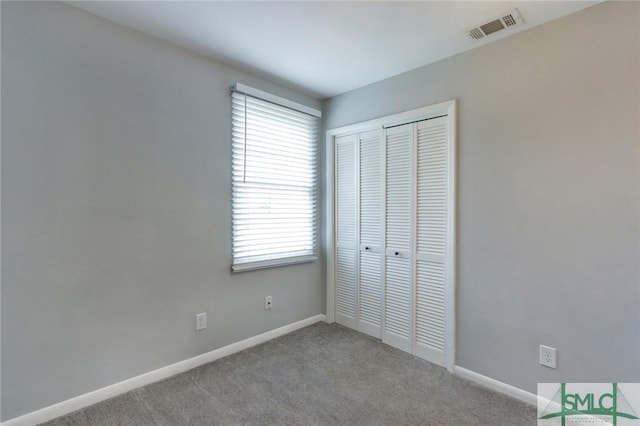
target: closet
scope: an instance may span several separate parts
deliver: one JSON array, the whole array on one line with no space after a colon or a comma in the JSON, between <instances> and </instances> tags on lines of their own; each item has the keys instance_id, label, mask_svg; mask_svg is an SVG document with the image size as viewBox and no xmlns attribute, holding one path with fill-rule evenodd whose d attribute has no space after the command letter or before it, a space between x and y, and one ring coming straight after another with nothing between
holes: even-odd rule
<instances>
[{"instance_id":1,"label":"closet","mask_svg":"<svg viewBox=\"0 0 640 426\"><path fill-rule=\"evenodd\" d=\"M454 136L455 102L450 102L354 126L361 129L376 125L377 129L353 132L348 127L328 132L328 142L332 144L334 156L333 262L328 262L332 269L329 273L328 293L334 297L333 304L328 298L328 310L334 308L336 322L379 338L385 343L452 369L454 356L454 289L455 149Z\"/></svg>"}]
</instances>

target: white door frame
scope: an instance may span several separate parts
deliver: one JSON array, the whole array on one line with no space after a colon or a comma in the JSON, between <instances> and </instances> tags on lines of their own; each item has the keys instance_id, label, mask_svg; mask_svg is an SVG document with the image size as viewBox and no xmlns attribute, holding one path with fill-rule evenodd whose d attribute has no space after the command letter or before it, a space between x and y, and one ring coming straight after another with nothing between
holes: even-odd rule
<instances>
[{"instance_id":1,"label":"white door frame","mask_svg":"<svg viewBox=\"0 0 640 426\"><path fill-rule=\"evenodd\" d=\"M446 344L446 368L453 373L455 363L456 319L455 309L456 303L456 222L457 214L456 210L457 188L456 184L457 168L456 148L457 144L457 104L456 99L367 121L328 130L326 134L325 153L325 181L327 189L325 193L325 218L326 275L327 279L326 286L326 312L327 322L331 323L335 321L335 193L335 164L334 141L336 137L398 125L433 118L444 115L448 116L449 137L448 152L449 163L447 180L451 193L448 199L447 236L448 244L446 256L447 260L445 266L447 274L445 307L447 311L445 328Z\"/></svg>"}]
</instances>

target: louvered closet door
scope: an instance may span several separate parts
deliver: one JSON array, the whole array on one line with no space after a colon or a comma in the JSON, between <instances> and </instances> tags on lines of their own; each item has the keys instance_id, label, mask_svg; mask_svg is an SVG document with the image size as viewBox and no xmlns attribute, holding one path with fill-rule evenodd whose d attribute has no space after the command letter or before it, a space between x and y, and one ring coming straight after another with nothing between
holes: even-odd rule
<instances>
[{"instance_id":1,"label":"louvered closet door","mask_svg":"<svg viewBox=\"0 0 640 426\"><path fill-rule=\"evenodd\" d=\"M412 154L414 135L414 123L386 129L386 182L385 186L386 200L385 299L383 341L400 349L411 352L413 303L412 296L411 251L412 187Z\"/></svg>"},{"instance_id":2,"label":"louvered closet door","mask_svg":"<svg viewBox=\"0 0 640 426\"><path fill-rule=\"evenodd\" d=\"M352 135L335 139L336 173L335 179L336 185L336 245L335 306L336 322L352 328L357 328L356 320L357 316L357 248L357 139L356 135Z\"/></svg>"},{"instance_id":3,"label":"louvered closet door","mask_svg":"<svg viewBox=\"0 0 640 426\"><path fill-rule=\"evenodd\" d=\"M441 365L445 365L445 268L447 216L447 155L448 127L447 116L419 122L417 129L417 165L416 272L415 339L414 354Z\"/></svg>"},{"instance_id":4,"label":"louvered closet door","mask_svg":"<svg viewBox=\"0 0 640 426\"><path fill-rule=\"evenodd\" d=\"M382 247L383 211L382 186L383 182L381 133L378 129L370 132L359 134L360 154L360 229L359 283L358 330L367 334L380 338L381 334L382 294Z\"/></svg>"}]
</instances>

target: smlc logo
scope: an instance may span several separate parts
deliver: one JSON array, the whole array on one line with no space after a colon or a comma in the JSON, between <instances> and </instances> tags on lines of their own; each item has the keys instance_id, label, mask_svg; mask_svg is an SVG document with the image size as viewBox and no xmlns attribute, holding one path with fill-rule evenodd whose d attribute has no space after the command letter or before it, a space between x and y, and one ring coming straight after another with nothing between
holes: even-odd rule
<instances>
[{"instance_id":1,"label":"smlc logo","mask_svg":"<svg viewBox=\"0 0 640 426\"><path fill-rule=\"evenodd\" d=\"M538 386L538 424L542 426L576 424L588 425L598 424L621 425L634 424L640 426L639 418L636 412L639 408L640 402L640 384L636 383L621 384L615 383L563 383L559 384L541 383ZM628 395L623 393L623 388Z\"/></svg>"}]
</instances>

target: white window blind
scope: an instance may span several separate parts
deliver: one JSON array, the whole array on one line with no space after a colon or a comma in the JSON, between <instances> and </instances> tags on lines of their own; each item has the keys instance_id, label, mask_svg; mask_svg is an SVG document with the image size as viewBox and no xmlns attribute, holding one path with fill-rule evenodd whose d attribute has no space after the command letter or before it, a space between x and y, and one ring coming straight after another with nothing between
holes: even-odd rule
<instances>
[{"instance_id":1,"label":"white window blind","mask_svg":"<svg viewBox=\"0 0 640 426\"><path fill-rule=\"evenodd\" d=\"M241 271L310 261L316 259L317 234L316 225L316 169L318 120L316 116L258 98L236 90L232 92L232 271Z\"/></svg>"}]
</instances>

